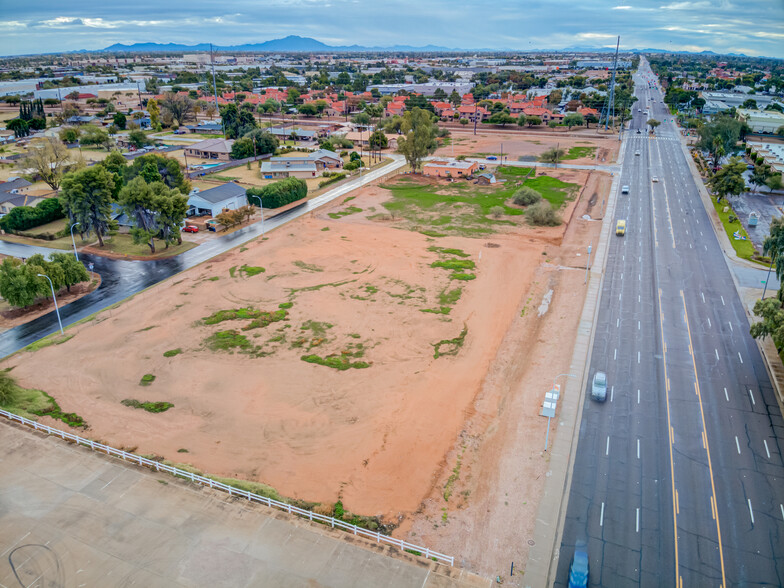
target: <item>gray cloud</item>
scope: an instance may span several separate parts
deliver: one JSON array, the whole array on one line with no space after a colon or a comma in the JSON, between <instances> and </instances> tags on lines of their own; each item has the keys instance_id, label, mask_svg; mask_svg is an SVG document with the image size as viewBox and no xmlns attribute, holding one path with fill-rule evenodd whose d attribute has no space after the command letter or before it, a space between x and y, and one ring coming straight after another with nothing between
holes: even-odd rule
<instances>
[{"instance_id":1,"label":"gray cloud","mask_svg":"<svg viewBox=\"0 0 784 588\"><path fill-rule=\"evenodd\" d=\"M615 37L620 34L622 48L657 48L669 50L711 50L722 53L735 52L784 57L784 3L780 0L760 0L740 6L728 0L619 0L556 0L522 3L518 0L496 0L491 7L466 0L388 0L381 2L351 0L229 0L210 4L180 0L161 1L141 0L131 3L107 2L100 6L81 0L66 3L43 0L39 2L13 3L1 1L3 8L0 23L0 54L6 55L102 48L113 43L156 42L236 44L259 42L292 34L307 35L330 44L379 46L398 44L419 45L432 44L465 49L543 49L573 46L614 46Z\"/></svg>"}]
</instances>

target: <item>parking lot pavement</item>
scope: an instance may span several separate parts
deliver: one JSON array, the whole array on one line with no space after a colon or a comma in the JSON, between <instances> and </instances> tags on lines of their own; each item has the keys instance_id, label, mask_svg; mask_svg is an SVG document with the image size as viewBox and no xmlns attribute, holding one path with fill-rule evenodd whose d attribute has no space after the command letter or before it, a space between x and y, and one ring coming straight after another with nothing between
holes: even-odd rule
<instances>
[{"instance_id":1,"label":"parking lot pavement","mask_svg":"<svg viewBox=\"0 0 784 588\"><path fill-rule=\"evenodd\" d=\"M352 586L489 588L491 581L425 560L302 520L201 487L190 485L173 477L142 469L3 421L0 428L0 586L144 586L148 588L179 586L241 587L260 586Z\"/></svg>"}]
</instances>

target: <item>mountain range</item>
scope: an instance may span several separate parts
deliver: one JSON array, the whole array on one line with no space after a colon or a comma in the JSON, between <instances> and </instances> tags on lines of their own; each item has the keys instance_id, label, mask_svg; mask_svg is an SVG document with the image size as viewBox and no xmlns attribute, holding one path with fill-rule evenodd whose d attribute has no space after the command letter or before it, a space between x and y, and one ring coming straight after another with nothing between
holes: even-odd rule
<instances>
[{"instance_id":1,"label":"mountain range","mask_svg":"<svg viewBox=\"0 0 784 588\"><path fill-rule=\"evenodd\" d=\"M521 50L507 49L503 50L452 48L433 45L418 46L398 45L383 47L371 47L358 45L342 46L332 46L312 38L292 35L283 38L270 40L265 42L225 46L213 46L214 50L224 52L265 52L280 53L303 52L309 53L332 52L420 52L428 53L467 52L516 52ZM118 43L97 51L110 53L195 52L210 51L210 45L206 43L191 45L172 43L136 43L128 45ZM544 50L526 49L525 52L540 52L544 51L586 53L612 53L616 50L611 47L568 47L558 50ZM671 53L672 51L653 48L625 50L624 53ZM698 54L711 55L720 55L711 51L704 51ZM747 57L743 54L729 53L730 56ZM83 50L79 52L97 52ZM690 53L688 52L672 52L676 53Z\"/></svg>"}]
</instances>

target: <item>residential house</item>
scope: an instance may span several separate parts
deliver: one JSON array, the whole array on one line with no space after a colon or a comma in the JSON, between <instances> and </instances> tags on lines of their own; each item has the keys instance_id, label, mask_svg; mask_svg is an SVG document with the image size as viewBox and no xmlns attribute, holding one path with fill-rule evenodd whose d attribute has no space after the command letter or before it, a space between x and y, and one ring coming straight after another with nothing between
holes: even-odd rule
<instances>
[{"instance_id":1,"label":"residential house","mask_svg":"<svg viewBox=\"0 0 784 588\"><path fill-rule=\"evenodd\" d=\"M479 168L477 162L450 160L432 160L423 165L422 170L423 174L427 176L442 177L464 177L469 176Z\"/></svg>"},{"instance_id":2,"label":"residential house","mask_svg":"<svg viewBox=\"0 0 784 588\"><path fill-rule=\"evenodd\" d=\"M318 139L318 134L316 131L306 130L299 128L272 127L266 130L281 141L289 140L293 133L296 137L296 140L301 141L314 141Z\"/></svg>"},{"instance_id":3,"label":"residential house","mask_svg":"<svg viewBox=\"0 0 784 588\"><path fill-rule=\"evenodd\" d=\"M184 148L184 153L188 156L204 159L214 159L222 161L229 161L231 150L234 140L218 139L207 139L191 145Z\"/></svg>"},{"instance_id":4,"label":"residential house","mask_svg":"<svg viewBox=\"0 0 784 588\"><path fill-rule=\"evenodd\" d=\"M457 110L459 114L460 118L465 118L472 122L476 121L480 122L489 118L491 114L488 110L483 107L472 104L470 105L461 105Z\"/></svg>"},{"instance_id":5,"label":"residential house","mask_svg":"<svg viewBox=\"0 0 784 588\"><path fill-rule=\"evenodd\" d=\"M4 216L14 208L20 206L33 206L39 202L41 198L28 194L29 189L32 184L23 178L12 178L5 182L0 183L0 216Z\"/></svg>"},{"instance_id":6,"label":"residential house","mask_svg":"<svg viewBox=\"0 0 784 588\"><path fill-rule=\"evenodd\" d=\"M384 111L384 116L387 117L397 116L401 116L406 109L404 102L393 102L388 103Z\"/></svg>"},{"instance_id":7,"label":"residential house","mask_svg":"<svg viewBox=\"0 0 784 588\"><path fill-rule=\"evenodd\" d=\"M219 186L202 191L195 187L188 196L189 209L186 216L200 216L208 214L214 217L226 210L232 210L240 208L248 204L245 189L237 184L230 182Z\"/></svg>"},{"instance_id":8,"label":"residential house","mask_svg":"<svg viewBox=\"0 0 784 588\"><path fill-rule=\"evenodd\" d=\"M320 149L311 153L304 155L285 157L273 157L268 161L261 162L261 174L263 178L270 179L291 177L306 178L311 178L321 174L326 169L335 169L343 167L343 160L334 152L324 149Z\"/></svg>"},{"instance_id":9,"label":"residential house","mask_svg":"<svg viewBox=\"0 0 784 588\"><path fill-rule=\"evenodd\" d=\"M481 185L493 185L497 183L497 180L494 174L490 173L484 173L477 176L476 184Z\"/></svg>"},{"instance_id":10,"label":"residential house","mask_svg":"<svg viewBox=\"0 0 784 588\"><path fill-rule=\"evenodd\" d=\"M185 128L189 133L200 134L223 134L223 130L222 123L218 122L209 122L203 121L196 125L186 125Z\"/></svg>"},{"instance_id":11,"label":"residential house","mask_svg":"<svg viewBox=\"0 0 784 588\"><path fill-rule=\"evenodd\" d=\"M71 125L81 125L99 123L100 121L99 117L88 115L76 115L68 118L67 123Z\"/></svg>"}]
</instances>

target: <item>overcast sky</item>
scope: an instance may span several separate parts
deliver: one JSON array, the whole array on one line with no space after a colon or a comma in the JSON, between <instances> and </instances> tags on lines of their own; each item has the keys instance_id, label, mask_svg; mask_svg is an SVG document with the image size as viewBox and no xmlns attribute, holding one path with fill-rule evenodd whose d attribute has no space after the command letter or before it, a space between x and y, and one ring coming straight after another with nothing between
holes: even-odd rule
<instances>
[{"instance_id":1,"label":"overcast sky","mask_svg":"<svg viewBox=\"0 0 784 588\"><path fill-rule=\"evenodd\" d=\"M311 37L331 45L385 46L403 44L419 46L429 44L461 49L555 49L573 46L614 46L616 34L621 36L621 48L651 48L784 57L784 0L709 0L662 2L650 0L494 0L490 2L455 0L223 0L208 3L190 0L107 0L99 3L94 0L39 0L32 1L0 0L0 55L9 55L103 48L114 43L169 42L192 44L210 42L220 45L261 42L290 35Z\"/></svg>"}]
</instances>

